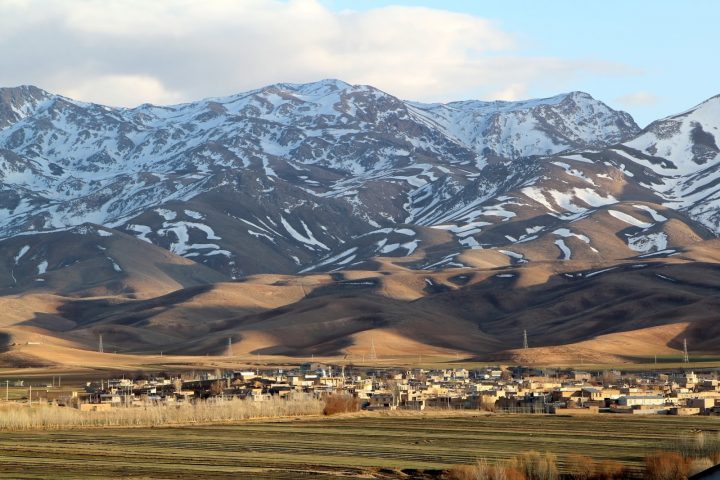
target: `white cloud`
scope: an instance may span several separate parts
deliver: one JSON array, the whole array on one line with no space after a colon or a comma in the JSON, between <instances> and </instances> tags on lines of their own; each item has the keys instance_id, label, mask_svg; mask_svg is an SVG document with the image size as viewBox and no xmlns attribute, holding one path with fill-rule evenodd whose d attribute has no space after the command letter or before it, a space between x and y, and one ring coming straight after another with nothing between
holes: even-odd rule
<instances>
[{"instance_id":1,"label":"white cloud","mask_svg":"<svg viewBox=\"0 0 720 480\"><path fill-rule=\"evenodd\" d=\"M644 91L639 91L618 97L616 101L620 104L626 107L644 107L657 105L660 101L660 97L650 92Z\"/></svg>"},{"instance_id":2,"label":"white cloud","mask_svg":"<svg viewBox=\"0 0 720 480\"><path fill-rule=\"evenodd\" d=\"M505 87L493 92L491 92L488 98L493 99L499 100L512 101L521 99L526 98L527 94L527 85L515 83L508 85Z\"/></svg>"},{"instance_id":3,"label":"white cloud","mask_svg":"<svg viewBox=\"0 0 720 480\"><path fill-rule=\"evenodd\" d=\"M162 104L168 104L177 103L183 100L183 96L178 92L171 91L155 78L141 75L100 75L85 79L81 79L72 86L64 89L62 93L68 97L96 103L104 103L111 97L111 103L118 105L136 105L150 99L155 103Z\"/></svg>"},{"instance_id":4,"label":"white cloud","mask_svg":"<svg viewBox=\"0 0 720 480\"><path fill-rule=\"evenodd\" d=\"M167 103L233 93L277 82L302 82L336 77L349 82L370 84L401 97L420 100L447 100L465 98L518 98L539 85L550 85L553 91L567 88L578 75L625 75L637 73L623 65L601 61L520 56L514 37L491 21L465 14L427 8L393 6L358 12L332 12L315 0L215 0L207 3L199 0L154 1L140 0L97 0L71 1L13 0L0 2L0 54L3 58L0 85L32 84L79 99L128 106L146 102Z\"/></svg>"}]
</instances>

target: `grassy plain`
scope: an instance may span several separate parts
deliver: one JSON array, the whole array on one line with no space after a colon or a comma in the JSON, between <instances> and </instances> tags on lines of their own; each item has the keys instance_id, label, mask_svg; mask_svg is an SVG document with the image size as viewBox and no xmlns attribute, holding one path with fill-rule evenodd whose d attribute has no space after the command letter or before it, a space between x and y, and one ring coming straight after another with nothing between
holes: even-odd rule
<instances>
[{"instance_id":1,"label":"grassy plain","mask_svg":"<svg viewBox=\"0 0 720 480\"><path fill-rule=\"evenodd\" d=\"M641 418L611 414L578 418L547 416L490 416L467 412L456 414L433 413L418 415L365 413L346 417L313 417L280 421L248 421L232 425L223 424L154 428L96 428L49 431L3 432L0 438L0 478L106 478L122 476L133 478L333 478L430 478L453 465L472 462L479 457L494 459L510 458L528 449L556 452L561 466L569 454L578 453L598 459L613 459L632 467L640 467L644 454L665 448L680 434L700 429L707 431L720 431L720 420L715 418L651 417ZM427 471L424 477L417 470Z\"/></svg>"}]
</instances>

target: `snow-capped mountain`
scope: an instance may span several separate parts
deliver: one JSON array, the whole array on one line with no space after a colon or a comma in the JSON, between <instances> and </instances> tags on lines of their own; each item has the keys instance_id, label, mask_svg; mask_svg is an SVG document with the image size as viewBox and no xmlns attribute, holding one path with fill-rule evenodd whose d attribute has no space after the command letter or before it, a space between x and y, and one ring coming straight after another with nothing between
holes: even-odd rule
<instances>
[{"instance_id":1,"label":"snow-capped mountain","mask_svg":"<svg viewBox=\"0 0 720 480\"><path fill-rule=\"evenodd\" d=\"M491 102L465 101L443 104L430 104L412 103L418 112L427 116L431 123L449 136L481 153L485 157L494 157L514 159L538 155L550 155L570 149L599 148L622 141L637 131L637 126L629 114L615 111L583 92L573 92L549 98L516 102L498 101Z\"/></svg>"},{"instance_id":2,"label":"snow-capped mountain","mask_svg":"<svg viewBox=\"0 0 720 480\"><path fill-rule=\"evenodd\" d=\"M0 88L0 129L13 124L35 113L38 107L54 96L34 86L22 86L15 88Z\"/></svg>"},{"instance_id":3,"label":"snow-capped mountain","mask_svg":"<svg viewBox=\"0 0 720 480\"><path fill-rule=\"evenodd\" d=\"M720 149L717 144L720 133L720 96L716 96L685 112L653 122L636 137L620 146L616 151L638 165L644 167L644 173L649 177L644 181L662 197L666 206L686 212L716 233L720 233Z\"/></svg>"},{"instance_id":4,"label":"snow-capped mountain","mask_svg":"<svg viewBox=\"0 0 720 480\"><path fill-rule=\"evenodd\" d=\"M692 198L688 181L673 177L671 163L688 179L705 176L718 160L712 125L718 125L712 103L656 123L641 132L628 113L616 111L582 91L523 102L456 102L435 105L404 101L374 88L329 80L306 84L279 84L240 94L172 106L143 105L132 109L119 109L76 101L32 87L0 89L0 238L24 237L25 252L16 262L35 262L28 272L50 272L66 264L33 251L33 238L44 232L63 231L89 223L123 232L234 277L263 272L289 273L368 267L375 257L401 258L411 268L440 268L465 265L488 247L509 262L575 258L583 252L590 258L667 250L679 234L671 221L692 222L682 213L660 213L660 209L679 208L717 232L717 222L690 204L673 203ZM615 228L634 212L625 202L636 202L640 214L668 221L639 221L645 228L606 242L578 230L599 215ZM670 138L690 136L691 146L682 146ZM696 238L706 238L709 232L689 226Z\"/></svg>"}]
</instances>

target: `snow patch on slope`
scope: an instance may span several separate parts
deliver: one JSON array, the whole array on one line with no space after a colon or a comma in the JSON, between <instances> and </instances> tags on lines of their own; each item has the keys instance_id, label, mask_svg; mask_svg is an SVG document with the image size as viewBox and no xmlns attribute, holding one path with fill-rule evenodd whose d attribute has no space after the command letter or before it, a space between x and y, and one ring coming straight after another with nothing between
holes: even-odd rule
<instances>
[{"instance_id":1,"label":"snow patch on slope","mask_svg":"<svg viewBox=\"0 0 720 480\"><path fill-rule=\"evenodd\" d=\"M628 238L628 246L631 250L642 253L655 252L666 250L668 245L668 240L667 235L663 232L659 232L657 233L653 233L635 236Z\"/></svg>"},{"instance_id":2,"label":"snow patch on slope","mask_svg":"<svg viewBox=\"0 0 720 480\"><path fill-rule=\"evenodd\" d=\"M331 250L328 246L316 239L313 234L307 226L302 220L300 221L306 234L302 234L295 229L285 218L281 216L280 220L283 226L290 235L297 241L306 245L307 248L314 249L314 247L318 247L324 250Z\"/></svg>"},{"instance_id":3,"label":"snow patch on slope","mask_svg":"<svg viewBox=\"0 0 720 480\"><path fill-rule=\"evenodd\" d=\"M652 227L654 224L641 221L632 216L620 211L609 209L608 212L611 216L628 224L639 228L646 229Z\"/></svg>"},{"instance_id":4,"label":"snow patch on slope","mask_svg":"<svg viewBox=\"0 0 720 480\"><path fill-rule=\"evenodd\" d=\"M48 260L44 260L37 265L37 269L38 275L42 275L46 273L47 272L48 264Z\"/></svg>"},{"instance_id":5,"label":"snow patch on slope","mask_svg":"<svg viewBox=\"0 0 720 480\"><path fill-rule=\"evenodd\" d=\"M560 239L558 239L553 242L557 245L561 252L562 256L561 260L570 260L571 258L571 251L569 247L565 244L564 240Z\"/></svg>"},{"instance_id":6,"label":"snow patch on slope","mask_svg":"<svg viewBox=\"0 0 720 480\"><path fill-rule=\"evenodd\" d=\"M15 265L18 265L21 258L29 251L30 247L29 245L26 245L22 247L18 253L14 258Z\"/></svg>"}]
</instances>

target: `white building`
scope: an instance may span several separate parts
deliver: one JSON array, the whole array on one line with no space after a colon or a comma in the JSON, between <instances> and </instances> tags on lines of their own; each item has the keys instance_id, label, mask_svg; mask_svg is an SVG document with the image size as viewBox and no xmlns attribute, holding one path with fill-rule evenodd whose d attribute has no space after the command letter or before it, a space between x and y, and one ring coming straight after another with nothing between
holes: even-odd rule
<instances>
[{"instance_id":1,"label":"white building","mask_svg":"<svg viewBox=\"0 0 720 480\"><path fill-rule=\"evenodd\" d=\"M623 395L618 398L619 405L628 407L641 406L665 406L665 397L657 395L633 396L627 395Z\"/></svg>"}]
</instances>

